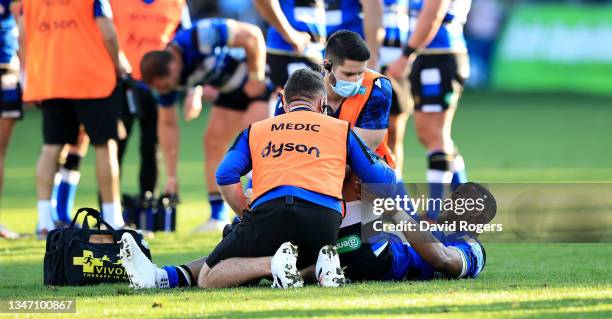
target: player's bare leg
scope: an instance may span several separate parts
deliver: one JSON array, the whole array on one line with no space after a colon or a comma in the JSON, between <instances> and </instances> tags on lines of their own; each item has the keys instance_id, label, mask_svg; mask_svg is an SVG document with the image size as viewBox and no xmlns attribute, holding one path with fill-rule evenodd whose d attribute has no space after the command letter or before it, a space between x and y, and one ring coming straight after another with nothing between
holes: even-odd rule
<instances>
[{"instance_id":1,"label":"player's bare leg","mask_svg":"<svg viewBox=\"0 0 612 319\"><path fill-rule=\"evenodd\" d=\"M201 231L220 230L227 224L229 207L227 207L223 201L218 187L216 183L215 173L218 166L227 150L228 146L238 133L252 123L266 118L267 114L267 104L261 100L250 104L246 111L242 112L216 106L211 109L208 125L204 135L205 169L205 175L208 188L210 205L211 205L211 219L207 222L198 227L195 231Z\"/></svg>"},{"instance_id":2,"label":"player's bare leg","mask_svg":"<svg viewBox=\"0 0 612 319\"><path fill-rule=\"evenodd\" d=\"M236 136L242 127L242 120L243 112L232 110L217 106L213 106L210 112L207 126L203 138L203 147L205 155L205 163L204 168L209 200L211 211L211 218L206 222L197 227L193 232L220 231L228 221L229 216L229 206L226 205L221 195L217 185L215 175L216 169L223 157L231 140Z\"/></svg>"},{"instance_id":3,"label":"player's bare leg","mask_svg":"<svg viewBox=\"0 0 612 319\"><path fill-rule=\"evenodd\" d=\"M59 155L64 145L56 145L44 144L41 151L37 164L36 173L37 178L38 220L37 233L40 239L46 236L47 232L55 228L52 218L51 196L53 185L55 172L57 172Z\"/></svg>"},{"instance_id":4,"label":"player's bare leg","mask_svg":"<svg viewBox=\"0 0 612 319\"><path fill-rule=\"evenodd\" d=\"M396 172L398 172L400 177L402 176L404 155L404 143L405 129L407 121L409 117L408 113L404 112L399 114L391 114L389 118L388 141L387 143L395 157Z\"/></svg>"},{"instance_id":5,"label":"player's bare leg","mask_svg":"<svg viewBox=\"0 0 612 319\"><path fill-rule=\"evenodd\" d=\"M96 175L100 191L100 195L102 200L102 212L105 221L109 223L112 227L117 228L123 227L124 223L121 210L119 183L119 169L117 155L117 145L116 141L112 139L103 144L94 145L96 157Z\"/></svg>"},{"instance_id":6,"label":"player's bare leg","mask_svg":"<svg viewBox=\"0 0 612 319\"><path fill-rule=\"evenodd\" d=\"M203 266L198 277L198 286L201 288L221 288L238 286L258 279L271 276L271 261L272 257L244 258L240 258L236 257L223 260L212 269L206 265Z\"/></svg>"},{"instance_id":7,"label":"player's bare leg","mask_svg":"<svg viewBox=\"0 0 612 319\"><path fill-rule=\"evenodd\" d=\"M428 162L427 179L430 186L430 198L443 198L444 194L448 191L453 175L452 166L454 158L454 144L451 135L452 122L456 108L451 106L448 110L441 112L427 113L418 111L414 113L416 134L420 142L427 149ZM433 222L437 219L440 207L428 207L428 219Z\"/></svg>"},{"instance_id":8,"label":"player's bare leg","mask_svg":"<svg viewBox=\"0 0 612 319\"><path fill-rule=\"evenodd\" d=\"M16 119L10 118L1 118L0 121L0 198L3 193L4 169L4 164L7 150L9 145ZM19 235L9 230L0 224L0 238L8 238L15 239L19 237Z\"/></svg>"},{"instance_id":9,"label":"player's bare leg","mask_svg":"<svg viewBox=\"0 0 612 319\"><path fill-rule=\"evenodd\" d=\"M15 123L16 123L16 119L6 118L1 118L0 121L0 197L3 192L4 163L5 162L6 154L10 141Z\"/></svg>"}]
</instances>

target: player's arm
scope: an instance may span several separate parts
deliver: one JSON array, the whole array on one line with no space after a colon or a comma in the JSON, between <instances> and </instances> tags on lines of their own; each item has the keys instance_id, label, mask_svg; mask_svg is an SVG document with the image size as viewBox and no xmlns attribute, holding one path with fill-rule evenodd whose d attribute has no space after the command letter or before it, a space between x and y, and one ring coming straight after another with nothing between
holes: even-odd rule
<instances>
[{"instance_id":1,"label":"player's arm","mask_svg":"<svg viewBox=\"0 0 612 319\"><path fill-rule=\"evenodd\" d=\"M374 150L381 144L388 129L380 129L376 130L370 129L365 129L357 127L352 128L364 141L368 147Z\"/></svg>"},{"instance_id":2,"label":"player's arm","mask_svg":"<svg viewBox=\"0 0 612 319\"><path fill-rule=\"evenodd\" d=\"M382 161L377 159L366 146L364 142L354 133L350 131L348 142L348 151L347 162L355 174L361 179L363 183L374 184L374 189L369 190L378 196L387 198L391 198L397 195L404 196L405 192L402 184L398 184L396 176L393 170ZM464 260L462 256L456 249L446 247L436 238L430 232L414 231L406 231L404 234L410 244L425 261L438 271L452 277L458 277L465 271ZM401 211L392 216L395 223L399 224L402 222L417 223L408 213Z\"/></svg>"},{"instance_id":3,"label":"player's arm","mask_svg":"<svg viewBox=\"0 0 612 319\"><path fill-rule=\"evenodd\" d=\"M363 14L364 34L367 45L371 52L370 58L368 62L368 68L376 70L379 68L378 62L378 58L380 47L384 39L385 34L385 30L383 26L383 18L384 10L382 0L360 0Z\"/></svg>"},{"instance_id":4,"label":"player's arm","mask_svg":"<svg viewBox=\"0 0 612 319\"><path fill-rule=\"evenodd\" d=\"M457 278L461 277L465 274L467 267L467 262L462 254L456 249L451 247L447 247L443 244L431 233L427 231L419 231L418 223L408 214L404 212L399 212L392 216L394 224L407 223L415 224L416 231L404 231L403 234L408 242L423 259L436 270L450 277Z\"/></svg>"},{"instance_id":5,"label":"player's arm","mask_svg":"<svg viewBox=\"0 0 612 319\"><path fill-rule=\"evenodd\" d=\"M164 192L170 194L178 194L178 178L177 174L178 158L180 142L180 131L178 122L178 113L176 105L177 93L172 91L171 93L160 97L158 101L160 105L158 108L158 124L157 128L159 144L163 155L166 168L167 180Z\"/></svg>"},{"instance_id":6,"label":"player's arm","mask_svg":"<svg viewBox=\"0 0 612 319\"><path fill-rule=\"evenodd\" d=\"M266 48L264 36L259 28L255 25L231 20L227 20L228 34L228 46L233 47L240 47L245 49L249 73L248 74L248 80L244 87L245 92L248 96L253 97L263 94L266 88L265 79L266 57Z\"/></svg>"},{"instance_id":7,"label":"player's arm","mask_svg":"<svg viewBox=\"0 0 612 319\"><path fill-rule=\"evenodd\" d=\"M20 61L20 65L22 69L25 67L25 30L23 22L22 11L22 0L13 0L10 5L10 10L13 17L15 19L18 30L18 44L19 48L17 54Z\"/></svg>"},{"instance_id":8,"label":"player's arm","mask_svg":"<svg viewBox=\"0 0 612 319\"><path fill-rule=\"evenodd\" d=\"M221 193L228 204L232 209L236 213L242 218L242 215L245 210L250 210L240 182L240 177L245 175L252 169L248 137L250 129L246 129L238 136L219 165L216 172L216 181L220 188Z\"/></svg>"},{"instance_id":9,"label":"player's arm","mask_svg":"<svg viewBox=\"0 0 612 319\"><path fill-rule=\"evenodd\" d=\"M423 2L423 7L419 15L417 23L414 31L411 35L408 44L409 47L415 49L420 49L426 47L432 40L438 31L450 4L450 0L429 0Z\"/></svg>"},{"instance_id":10,"label":"player's arm","mask_svg":"<svg viewBox=\"0 0 612 319\"><path fill-rule=\"evenodd\" d=\"M380 191L382 196L394 196L397 188L397 178L395 172L383 161L378 158L366 144L361 137L351 130L348 135L347 148L347 164L351 169L360 179L364 183L388 185L390 186L373 191Z\"/></svg>"},{"instance_id":11,"label":"player's arm","mask_svg":"<svg viewBox=\"0 0 612 319\"><path fill-rule=\"evenodd\" d=\"M308 33L295 30L288 21L282 10L278 0L253 0L255 6L257 10L266 22L276 29L287 43L290 44L297 53L302 53L310 41L310 36Z\"/></svg>"},{"instance_id":12,"label":"player's arm","mask_svg":"<svg viewBox=\"0 0 612 319\"><path fill-rule=\"evenodd\" d=\"M426 47L434 37L443 21L446 10L450 4L450 0L429 0L424 2L422 10L419 14L417 23L414 30L408 40L408 44L401 56L388 66L387 74L395 78L402 78L406 76L408 72L408 68L411 59L414 55L412 53L419 49Z\"/></svg>"},{"instance_id":13,"label":"player's arm","mask_svg":"<svg viewBox=\"0 0 612 319\"><path fill-rule=\"evenodd\" d=\"M387 132L389 121L389 116L392 97L391 84L389 80L385 78L381 78L376 80L371 96L367 103L364 107L361 114L357 120L353 129L366 143L374 151L382 142Z\"/></svg>"},{"instance_id":14,"label":"player's arm","mask_svg":"<svg viewBox=\"0 0 612 319\"><path fill-rule=\"evenodd\" d=\"M94 17L97 25L102 34L104 44L114 64L117 76L121 78L127 76L127 74L131 73L132 69L124 53L120 49L116 30L112 18L112 12L108 0L94 0Z\"/></svg>"}]
</instances>

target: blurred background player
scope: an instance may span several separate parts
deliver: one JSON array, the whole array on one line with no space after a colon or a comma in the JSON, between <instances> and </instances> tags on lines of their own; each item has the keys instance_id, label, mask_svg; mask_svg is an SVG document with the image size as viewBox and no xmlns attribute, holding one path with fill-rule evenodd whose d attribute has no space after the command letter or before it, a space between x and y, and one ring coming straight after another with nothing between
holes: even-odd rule
<instances>
[{"instance_id":1,"label":"blurred background player","mask_svg":"<svg viewBox=\"0 0 612 319\"><path fill-rule=\"evenodd\" d=\"M0 198L2 194L4 175L4 163L14 126L17 120L21 119L23 115L21 96L20 78L20 66L18 54L18 29L16 21L20 14L20 5L18 1L8 0L1 0L0 3ZM0 237L12 238L16 238L18 235L10 231L0 224Z\"/></svg>"},{"instance_id":2,"label":"blurred background player","mask_svg":"<svg viewBox=\"0 0 612 319\"><path fill-rule=\"evenodd\" d=\"M197 117L201 110L203 90L201 86L205 84L218 90L219 94L213 104L204 138L205 162L205 174L208 187L211 212L210 220L196 228L196 231L221 230L227 222L230 209L223 200L215 180L215 172L233 136L253 122L268 117L267 103L272 87L266 82L265 67L265 41L259 28L253 25L226 19L201 19L190 29L179 32L166 50L150 52L143 57L141 65L143 80L159 93L160 113L159 136L170 176L176 176L176 172L179 138L176 106L178 94L187 89L185 100L185 116L188 121Z\"/></svg>"},{"instance_id":3,"label":"blurred background player","mask_svg":"<svg viewBox=\"0 0 612 319\"><path fill-rule=\"evenodd\" d=\"M408 35L409 24L408 15L408 0L384 0L383 26L385 31L383 41L379 53L379 63L381 67L381 73L385 73L388 65L402 55L402 49L406 43ZM390 78L393 95L389 119L388 139L387 143L394 156L398 177L402 177L404 153L404 139L406 122L413 108L413 104L409 91L409 85L407 79L404 78L400 79Z\"/></svg>"},{"instance_id":4,"label":"blurred background player","mask_svg":"<svg viewBox=\"0 0 612 319\"><path fill-rule=\"evenodd\" d=\"M347 30L355 32L361 36L366 42L371 54L367 66L371 69L376 71L380 70L379 60L379 49L384 36L383 19L383 0L325 0L325 21L327 34L330 35L340 30Z\"/></svg>"},{"instance_id":5,"label":"blurred background player","mask_svg":"<svg viewBox=\"0 0 612 319\"><path fill-rule=\"evenodd\" d=\"M129 63L119 48L109 3L105 0L65 1L57 2L25 0L23 4L23 15L26 70L26 82L24 88L24 101L40 101L43 114L43 134L44 142L37 167L38 220L37 233L42 236L55 227L52 218L51 195L53 184L53 176L57 169L58 158L64 144L76 144L81 123L90 138L96 153L96 173L102 200L102 213L105 220L113 227L123 227L124 223L122 215L119 191L117 152L118 125L119 121L118 96L119 89L117 79L126 76L131 70Z\"/></svg>"},{"instance_id":6,"label":"blurred background player","mask_svg":"<svg viewBox=\"0 0 612 319\"><path fill-rule=\"evenodd\" d=\"M405 77L413 60L409 76L412 95L415 105L414 119L417 136L427 151L428 166L427 179L430 185L430 198L439 198L443 197L448 184L456 185L467 181L463 160L451 137L452 120L465 82L469 75L469 65L466 45L463 30L471 4L471 0L411 0L409 4L410 24L410 36L402 56L389 65L388 74L398 79ZM436 221L439 209L431 208L427 216L430 221Z\"/></svg>"},{"instance_id":7,"label":"blurred background player","mask_svg":"<svg viewBox=\"0 0 612 319\"><path fill-rule=\"evenodd\" d=\"M314 70L318 70L318 67L322 60L323 48L326 37L325 22L325 6L323 0L257 0L252 1L260 14L270 26L267 32L267 61L272 82L277 89L283 87L291 73L298 69L309 67Z\"/></svg>"},{"instance_id":8,"label":"blurred background player","mask_svg":"<svg viewBox=\"0 0 612 319\"><path fill-rule=\"evenodd\" d=\"M126 152L128 141L135 121L139 120L140 134L140 143L139 147L140 157L139 188L140 199L144 200L146 196L153 196L157 182L158 174L157 156L158 134L157 136L158 118L157 101L150 90L142 80L142 76L139 67L143 56L150 51L164 49L172 39L177 31L189 28L191 24L188 9L184 0L111 0L111 4L120 45L130 63L134 67L129 79L126 79L126 97L122 112L122 120L126 129L127 137L118 142L118 155L120 167ZM176 176L168 175L164 193L168 195L177 195Z\"/></svg>"}]
</instances>

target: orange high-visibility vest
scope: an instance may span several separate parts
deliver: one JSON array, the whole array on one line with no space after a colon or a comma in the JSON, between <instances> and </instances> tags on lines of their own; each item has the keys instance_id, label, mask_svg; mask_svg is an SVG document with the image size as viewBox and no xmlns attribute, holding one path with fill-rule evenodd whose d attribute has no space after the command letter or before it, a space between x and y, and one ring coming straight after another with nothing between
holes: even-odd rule
<instances>
[{"instance_id":1,"label":"orange high-visibility vest","mask_svg":"<svg viewBox=\"0 0 612 319\"><path fill-rule=\"evenodd\" d=\"M349 121L353 128L364 107L367 103L371 95L376 80L384 77L383 75L370 70L366 70L362 84L367 90L362 94L357 94L346 99L342 104L338 119ZM350 173L347 177L344 183L343 192L343 197L346 202L357 200L357 192L354 183L359 182L359 178L354 173ZM380 145L376 148L375 153L382 157L391 168L395 168L395 164L392 153L387 144L388 132L384 137Z\"/></svg>"},{"instance_id":2,"label":"orange high-visibility vest","mask_svg":"<svg viewBox=\"0 0 612 319\"><path fill-rule=\"evenodd\" d=\"M103 38L93 16L94 0L52 0L48 1L34 0L25 0L23 4L24 25L25 31L25 70L24 101L36 101L55 98L84 99L104 98L110 96L116 84L116 74L113 62L104 44Z\"/></svg>"},{"instance_id":3,"label":"orange high-visibility vest","mask_svg":"<svg viewBox=\"0 0 612 319\"><path fill-rule=\"evenodd\" d=\"M345 175L349 123L318 113L307 111L296 111L251 124L249 134L249 145L252 162L253 194L253 201L270 190L280 186L294 186L318 193L342 199L342 186Z\"/></svg>"},{"instance_id":4,"label":"orange high-visibility vest","mask_svg":"<svg viewBox=\"0 0 612 319\"><path fill-rule=\"evenodd\" d=\"M354 127L356 122L360 115L362 110L369 100L376 80L380 78L385 78L385 76L379 73L370 70L366 70L362 82L362 86L366 88L366 91L362 94L357 94L346 99L342 104L339 116L339 119L350 122L352 128ZM375 153L382 157L390 167L394 168L395 164L392 153L387 144L388 132L384 137L380 145L376 148Z\"/></svg>"},{"instance_id":5,"label":"orange high-visibility vest","mask_svg":"<svg viewBox=\"0 0 612 319\"><path fill-rule=\"evenodd\" d=\"M147 52L155 50L163 50L172 39L181 21L182 15L185 5L185 0L156 0L148 5L142 0L112 0L111 4L113 12L114 20L117 30L120 46L126 55L133 69L132 76L136 80L141 80L140 63L141 59Z\"/></svg>"}]
</instances>

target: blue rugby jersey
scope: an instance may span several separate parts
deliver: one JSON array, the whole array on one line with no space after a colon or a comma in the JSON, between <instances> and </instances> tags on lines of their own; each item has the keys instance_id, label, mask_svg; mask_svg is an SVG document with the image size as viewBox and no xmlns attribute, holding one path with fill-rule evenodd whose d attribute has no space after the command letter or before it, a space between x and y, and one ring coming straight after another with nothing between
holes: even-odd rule
<instances>
[{"instance_id":1,"label":"blue rugby jersey","mask_svg":"<svg viewBox=\"0 0 612 319\"><path fill-rule=\"evenodd\" d=\"M185 87L191 87L202 84L208 84L217 88L222 92L228 92L239 88L247 78L248 72L244 50L240 48L228 48L228 41L232 31L229 27L226 19L213 18L198 20L193 27L178 32L171 44L180 49L183 62L183 68L180 79L180 84ZM177 91L165 95L159 96L158 100L161 106L172 106L177 100Z\"/></svg>"},{"instance_id":2,"label":"blue rugby jersey","mask_svg":"<svg viewBox=\"0 0 612 319\"><path fill-rule=\"evenodd\" d=\"M326 10L325 15L325 19L327 34L328 37L335 32L341 30L349 30L358 33L363 39L364 35L363 22L362 8L360 0L325 0Z\"/></svg>"},{"instance_id":3,"label":"blue rugby jersey","mask_svg":"<svg viewBox=\"0 0 612 319\"><path fill-rule=\"evenodd\" d=\"M393 265L388 275L388 280L401 280L405 279L412 280L429 280L438 277L444 277L434 270L432 266L425 262L417 252L407 243L402 242L400 238L393 234L386 234L390 242L389 248L393 251ZM483 269L486 261L486 254L483 247L478 240L465 233L457 233L445 234L438 233L436 237L447 247L452 247L458 250L466 262L466 271L462 278L476 278Z\"/></svg>"},{"instance_id":4,"label":"blue rugby jersey","mask_svg":"<svg viewBox=\"0 0 612 319\"><path fill-rule=\"evenodd\" d=\"M323 43L326 37L325 18L325 8L323 0L278 0L281 8L291 26L296 30L309 33L313 42L306 49L303 55L318 59L322 59ZM267 30L267 47L269 52L289 54L293 52L293 48L284 40L278 30L271 26Z\"/></svg>"},{"instance_id":5,"label":"blue rugby jersey","mask_svg":"<svg viewBox=\"0 0 612 319\"><path fill-rule=\"evenodd\" d=\"M436 51L463 52L467 52L466 42L463 31L463 27L467 19L471 4L471 0L452 0L440 28L433 39L423 52L429 50ZM425 0L409 0L410 32L413 32Z\"/></svg>"},{"instance_id":6,"label":"blue rugby jersey","mask_svg":"<svg viewBox=\"0 0 612 319\"><path fill-rule=\"evenodd\" d=\"M10 8L11 0L0 0L0 64L9 64L16 55L18 44L17 34L18 34L16 23L11 13Z\"/></svg>"},{"instance_id":7,"label":"blue rugby jersey","mask_svg":"<svg viewBox=\"0 0 612 319\"><path fill-rule=\"evenodd\" d=\"M379 64L382 66L386 66L402 55L402 48L407 43L409 30L408 1L410 0L384 0L384 8L383 25L385 29L385 37L380 49L379 60Z\"/></svg>"}]
</instances>

